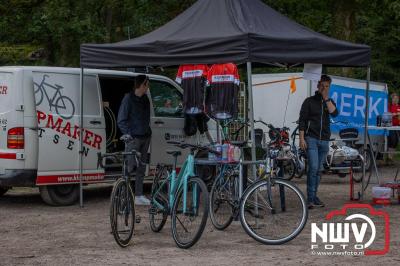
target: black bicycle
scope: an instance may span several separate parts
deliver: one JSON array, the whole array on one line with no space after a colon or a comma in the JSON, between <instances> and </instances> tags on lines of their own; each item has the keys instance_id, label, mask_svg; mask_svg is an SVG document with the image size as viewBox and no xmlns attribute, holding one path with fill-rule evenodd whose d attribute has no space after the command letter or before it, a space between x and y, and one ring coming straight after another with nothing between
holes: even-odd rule
<instances>
[{"instance_id":1,"label":"black bicycle","mask_svg":"<svg viewBox=\"0 0 400 266\"><path fill-rule=\"evenodd\" d=\"M223 230L231 224L234 218L239 215L242 226L246 233L254 239L264 244L283 244L293 239L303 230L308 218L308 211L306 201L304 196L300 190L293 182L286 180L277 177L277 172L281 170L279 166L279 149L275 147L269 147L266 159L257 161L242 161L236 164L224 166L214 183L210 195L210 214L211 220L215 228L219 230ZM240 164L256 165L257 175L257 180L247 187L240 197ZM237 145L243 145L241 142Z\"/></svg>"},{"instance_id":2,"label":"black bicycle","mask_svg":"<svg viewBox=\"0 0 400 266\"><path fill-rule=\"evenodd\" d=\"M279 150L275 149L271 149L268 153L267 162L259 164L259 180L246 189L240 200L240 208L239 215L242 226L248 235L257 241L264 244L275 245L283 244L293 239L301 233L305 226L308 218L308 210L305 198L303 194L300 190L293 182L276 177L279 170L278 163Z\"/></svg>"},{"instance_id":3,"label":"black bicycle","mask_svg":"<svg viewBox=\"0 0 400 266\"><path fill-rule=\"evenodd\" d=\"M98 153L98 166L104 168L103 163L103 159L108 158L112 158L116 161L122 162L122 175L115 183L111 194L110 205L110 222L113 235L115 240L119 246L126 247L130 244L134 231L134 224L140 221L140 218L135 216L135 207L134 203L135 199L131 186L131 178L128 169L128 160L129 156L134 156L137 166L141 163L140 159L141 154L134 150L127 152L104 153L106 154ZM128 138L121 138L125 144L131 140Z\"/></svg>"},{"instance_id":4,"label":"black bicycle","mask_svg":"<svg viewBox=\"0 0 400 266\"><path fill-rule=\"evenodd\" d=\"M42 102L45 95L51 112L53 106L55 110L58 115L67 120L73 117L75 113L75 107L72 100L66 96L61 94L61 90L63 89L63 86L56 84L53 85L46 82L45 79L50 77L47 75L43 75L43 78L40 84L34 82L34 86L36 87L34 91L35 95L36 106L39 106ZM54 96L49 96L48 91L47 93L48 88L55 90Z\"/></svg>"}]
</instances>

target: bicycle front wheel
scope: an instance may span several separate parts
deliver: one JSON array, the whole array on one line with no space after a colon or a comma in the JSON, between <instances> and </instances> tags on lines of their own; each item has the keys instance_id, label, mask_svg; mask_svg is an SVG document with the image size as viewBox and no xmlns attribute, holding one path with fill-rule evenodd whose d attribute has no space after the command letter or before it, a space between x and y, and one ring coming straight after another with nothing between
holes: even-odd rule
<instances>
[{"instance_id":1,"label":"bicycle front wheel","mask_svg":"<svg viewBox=\"0 0 400 266\"><path fill-rule=\"evenodd\" d=\"M295 176L296 178L300 178L306 173L307 163L305 156L302 155L301 154L297 160L299 161L296 164L296 169Z\"/></svg>"},{"instance_id":2,"label":"bicycle front wheel","mask_svg":"<svg viewBox=\"0 0 400 266\"><path fill-rule=\"evenodd\" d=\"M288 159L290 160L285 160L282 162L283 166L283 178L286 180L292 180L296 173L296 164L294 160L295 159Z\"/></svg>"},{"instance_id":3,"label":"bicycle front wheel","mask_svg":"<svg viewBox=\"0 0 400 266\"><path fill-rule=\"evenodd\" d=\"M212 223L217 230L223 230L227 228L232 222L234 218L235 208L238 209L235 205L235 191L236 187L235 184L235 180L238 176L221 176L215 180L210 193L210 216Z\"/></svg>"},{"instance_id":4,"label":"bicycle front wheel","mask_svg":"<svg viewBox=\"0 0 400 266\"><path fill-rule=\"evenodd\" d=\"M178 247L183 248L189 248L197 242L201 236L204 230L207 221L209 209L208 200L208 192L205 183L199 178L191 177L193 178L188 179L187 185L186 198L185 197L184 188L182 185L177 191L172 210L172 221L171 228L173 237Z\"/></svg>"},{"instance_id":5,"label":"bicycle front wheel","mask_svg":"<svg viewBox=\"0 0 400 266\"><path fill-rule=\"evenodd\" d=\"M134 196L130 186L123 177L116 181L111 195L110 216L110 221L113 235L115 240L119 246L124 247L128 246L132 238L134 230L135 219Z\"/></svg>"},{"instance_id":6,"label":"bicycle front wheel","mask_svg":"<svg viewBox=\"0 0 400 266\"><path fill-rule=\"evenodd\" d=\"M168 188L165 183L168 176L168 172L165 166L164 166L159 169L157 174L153 181L151 193L151 206L149 210L149 217L151 230L154 232L160 232L164 226L167 220L168 216Z\"/></svg>"},{"instance_id":7,"label":"bicycle front wheel","mask_svg":"<svg viewBox=\"0 0 400 266\"><path fill-rule=\"evenodd\" d=\"M246 191L242 198L240 209L240 218L244 231L254 239L264 244L271 244L276 245L285 243L296 237L303 229L307 221L308 215L308 210L304 196L294 183L281 179L273 179L269 180L261 180L255 183L250 187Z\"/></svg>"}]
</instances>

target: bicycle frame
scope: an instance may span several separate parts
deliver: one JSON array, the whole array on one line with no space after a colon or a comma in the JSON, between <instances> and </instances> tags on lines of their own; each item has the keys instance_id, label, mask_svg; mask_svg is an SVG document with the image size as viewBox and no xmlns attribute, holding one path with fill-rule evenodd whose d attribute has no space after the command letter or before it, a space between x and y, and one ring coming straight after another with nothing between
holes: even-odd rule
<instances>
[{"instance_id":1,"label":"bicycle frame","mask_svg":"<svg viewBox=\"0 0 400 266\"><path fill-rule=\"evenodd\" d=\"M194 171L194 156L191 152L187 158L182 167L178 175L177 176L176 169L173 169L171 173L167 175L169 176L163 182L155 193L156 196L165 185L169 184L168 193L168 210L165 210L169 212L174 203L176 199L176 193L183 185L183 202L184 200L183 212L186 213L187 207L188 178L195 176ZM193 202L194 210L197 211L197 190L195 186L193 196ZM154 197L154 202L158 208L163 209L165 208L161 203L157 201L157 197Z\"/></svg>"},{"instance_id":2,"label":"bicycle frame","mask_svg":"<svg viewBox=\"0 0 400 266\"><path fill-rule=\"evenodd\" d=\"M223 165L221 166L221 170L219 174L216 178L216 180L218 180L222 186L220 187L225 187L230 185L229 182L229 178L226 178L225 180L224 176L227 171L240 171L240 163L238 162L237 164L233 165ZM240 201L239 190L239 183L237 182L234 183L235 187L234 191L235 195L232 196L234 196L233 201ZM240 178L240 174L239 173L238 178Z\"/></svg>"}]
</instances>

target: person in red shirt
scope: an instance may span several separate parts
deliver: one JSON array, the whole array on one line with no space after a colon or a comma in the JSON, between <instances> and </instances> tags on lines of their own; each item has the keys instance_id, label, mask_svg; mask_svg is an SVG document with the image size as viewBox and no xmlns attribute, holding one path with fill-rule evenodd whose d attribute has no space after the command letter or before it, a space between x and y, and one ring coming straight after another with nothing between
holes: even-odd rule
<instances>
[{"instance_id":1,"label":"person in red shirt","mask_svg":"<svg viewBox=\"0 0 400 266\"><path fill-rule=\"evenodd\" d=\"M392 126L399 126L400 124L400 112L399 97L397 93L392 93L391 96L391 105L389 106L389 110L392 114L393 115L392 120Z\"/></svg>"}]
</instances>

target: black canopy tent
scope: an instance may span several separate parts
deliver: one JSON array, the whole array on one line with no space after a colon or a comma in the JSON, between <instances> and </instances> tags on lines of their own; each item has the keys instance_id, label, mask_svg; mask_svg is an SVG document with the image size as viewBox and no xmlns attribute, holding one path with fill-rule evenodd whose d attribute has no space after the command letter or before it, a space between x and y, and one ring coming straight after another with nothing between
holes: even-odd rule
<instances>
[{"instance_id":1,"label":"black canopy tent","mask_svg":"<svg viewBox=\"0 0 400 266\"><path fill-rule=\"evenodd\" d=\"M368 99L370 66L370 54L371 50L369 46L337 40L311 30L289 19L258 0L199 0L184 12L163 26L150 33L134 39L108 44L81 44L81 95L83 91L83 76L84 68L114 68L142 66L172 66L184 64L207 64L233 62L238 64L247 63L249 99L249 116L251 124L251 136L254 141L254 122L251 75L252 69L251 63L262 63L276 65L290 65L308 63L322 64L327 66L350 67L368 67L366 98L365 133L368 123ZM255 160L255 147L253 141L252 148L252 156ZM364 145L366 145L366 134L364 135ZM81 191L81 206L82 204L82 189Z\"/></svg>"},{"instance_id":2,"label":"black canopy tent","mask_svg":"<svg viewBox=\"0 0 400 266\"><path fill-rule=\"evenodd\" d=\"M370 46L355 44L334 39L313 31L289 19L258 0L200 0L174 19L156 30L138 38L110 44L82 44L81 49L81 67L99 67L104 68L142 66L167 66L194 63L210 64L222 62L228 62L243 63L248 62L293 64L300 63L316 63L335 66L369 66L370 60Z\"/></svg>"}]
</instances>

